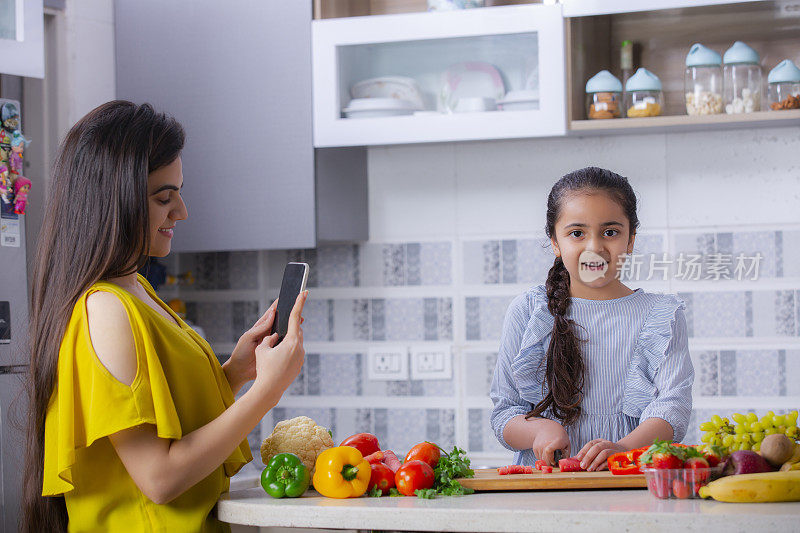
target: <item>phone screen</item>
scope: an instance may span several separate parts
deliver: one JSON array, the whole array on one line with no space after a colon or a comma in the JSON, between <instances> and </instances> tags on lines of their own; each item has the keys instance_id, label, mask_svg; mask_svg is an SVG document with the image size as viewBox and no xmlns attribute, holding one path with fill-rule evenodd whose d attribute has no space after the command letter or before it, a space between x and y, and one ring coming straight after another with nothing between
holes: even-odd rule
<instances>
[{"instance_id":1,"label":"phone screen","mask_svg":"<svg viewBox=\"0 0 800 533\"><path fill-rule=\"evenodd\" d=\"M282 341L287 334L290 314L298 296L306 287L309 266L305 263L297 263L291 262L286 265L280 290L275 319L273 327L273 331L278 333L278 343Z\"/></svg>"}]
</instances>

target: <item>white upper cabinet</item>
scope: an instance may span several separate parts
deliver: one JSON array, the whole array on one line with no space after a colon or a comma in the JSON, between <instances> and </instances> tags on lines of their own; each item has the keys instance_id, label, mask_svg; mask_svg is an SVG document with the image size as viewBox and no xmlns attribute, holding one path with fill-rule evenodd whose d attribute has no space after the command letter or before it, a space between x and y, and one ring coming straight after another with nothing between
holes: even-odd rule
<instances>
[{"instance_id":1,"label":"white upper cabinet","mask_svg":"<svg viewBox=\"0 0 800 533\"><path fill-rule=\"evenodd\" d=\"M39 78L44 78L43 4L42 0L0 0L0 62L0 73L19 76Z\"/></svg>"},{"instance_id":2,"label":"white upper cabinet","mask_svg":"<svg viewBox=\"0 0 800 533\"><path fill-rule=\"evenodd\" d=\"M740 3L761 0L639 0L635 1L627 0L561 0L564 17L575 17L646 11L654 11L667 9L696 7L712 5Z\"/></svg>"},{"instance_id":3,"label":"white upper cabinet","mask_svg":"<svg viewBox=\"0 0 800 533\"><path fill-rule=\"evenodd\" d=\"M313 22L313 87L314 143L316 147L352 146L513 138L564 135L566 131L564 23L560 5L521 5L444 12L373 16L318 20Z\"/></svg>"}]
</instances>

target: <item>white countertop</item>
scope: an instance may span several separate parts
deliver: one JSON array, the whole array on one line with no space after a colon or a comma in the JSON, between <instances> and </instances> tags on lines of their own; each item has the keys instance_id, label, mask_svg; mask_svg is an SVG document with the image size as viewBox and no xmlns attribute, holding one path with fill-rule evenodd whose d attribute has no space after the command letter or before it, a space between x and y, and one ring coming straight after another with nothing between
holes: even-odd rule
<instances>
[{"instance_id":1,"label":"white countertop","mask_svg":"<svg viewBox=\"0 0 800 533\"><path fill-rule=\"evenodd\" d=\"M325 498L310 490L301 498L273 499L259 487L235 491L224 495L218 503L218 518L224 522L260 526L312 528L433 531L503 532L578 531L600 532L633 530L654 533L660 531L746 531L750 533L769 531L787 532L800 530L800 503L734 504L705 500L658 500L645 490L545 491L535 492L484 492L462 497L441 497L431 500L408 497L357 498L341 500Z\"/></svg>"}]
</instances>

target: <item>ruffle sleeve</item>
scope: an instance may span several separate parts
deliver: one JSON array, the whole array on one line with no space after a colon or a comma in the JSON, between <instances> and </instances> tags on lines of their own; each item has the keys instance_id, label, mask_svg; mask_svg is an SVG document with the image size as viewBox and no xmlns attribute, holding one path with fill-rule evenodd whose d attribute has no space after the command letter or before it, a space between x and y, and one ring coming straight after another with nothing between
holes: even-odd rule
<instances>
[{"instance_id":1,"label":"ruffle sleeve","mask_svg":"<svg viewBox=\"0 0 800 533\"><path fill-rule=\"evenodd\" d=\"M181 425L160 360L143 326L143 320L133 305L123 297L119 297L126 309L133 333L137 363L136 376L130 386L121 383L103 365L95 354L89 337L85 298L93 291L89 291L78 300L60 346L56 383L48 405L45 424L44 476L42 494L46 496L62 494L73 489L72 470L78 449L88 447L98 439L141 424L153 424L160 438L177 439L182 437Z\"/></svg>"},{"instance_id":2,"label":"ruffle sleeve","mask_svg":"<svg viewBox=\"0 0 800 533\"><path fill-rule=\"evenodd\" d=\"M546 366L545 338L552 334L554 319L547 306L547 299L544 286L539 285L532 292L532 299L531 314L524 332L518 353L514 356L511 366L513 377L521 397L532 405L539 404L546 394L545 374Z\"/></svg>"},{"instance_id":3,"label":"ruffle sleeve","mask_svg":"<svg viewBox=\"0 0 800 533\"><path fill-rule=\"evenodd\" d=\"M673 295L663 294L654 304L644 322L628 369L623 400L623 413L629 416L642 419L658 416L671 424L674 432L673 439L678 443L685 434L691 409L691 390L694 374L689 353L684 311L686 307L684 302Z\"/></svg>"}]
</instances>

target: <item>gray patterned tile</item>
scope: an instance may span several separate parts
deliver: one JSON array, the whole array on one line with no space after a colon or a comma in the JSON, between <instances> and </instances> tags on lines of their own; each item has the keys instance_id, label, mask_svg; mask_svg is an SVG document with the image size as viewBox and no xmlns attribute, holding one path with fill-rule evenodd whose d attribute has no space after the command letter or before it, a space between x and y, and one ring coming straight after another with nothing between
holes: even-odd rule
<instances>
[{"instance_id":1,"label":"gray patterned tile","mask_svg":"<svg viewBox=\"0 0 800 533\"><path fill-rule=\"evenodd\" d=\"M405 266L405 246L402 244L383 244L383 284L387 286L401 286L405 284L404 274Z\"/></svg>"},{"instance_id":2,"label":"gray patterned tile","mask_svg":"<svg viewBox=\"0 0 800 533\"><path fill-rule=\"evenodd\" d=\"M465 241L462 245L463 275L465 285L478 285L484 283L484 266L483 241Z\"/></svg>"},{"instance_id":3,"label":"gray patterned tile","mask_svg":"<svg viewBox=\"0 0 800 533\"><path fill-rule=\"evenodd\" d=\"M422 285L421 258L421 245L418 243L407 243L406 245L405 283L410 286Z\"/></svg>"},{"instance_id":4,"label":"gray patterned tile","mask_svg":"<svg viewBox=\"0 0 800 533\"><path fill-rule=\"evenodd\" d=\"M785 350L784 360L785 370L785 396L800 396L800 379L796 379L800 374L800 350L796 349Z\"/></svg>"},{"instance_id":5,"label":"gray patterned tile","mask_svg":"<svg viewBox=\"0 0 800 533\"><path fill-rule=\"evenodd\" d=\"M733 396L737 395L737 359L735 351L721 351L719 358L720 380L720 395L725 396Z\"/></svg>"},{"instance_id":6,"label":"gray patterned tile","mask_svg":"<svg viewBox=\"0 0 800 533\"><path fill-rule=\"evenodd\" d=\"M517 283L517 241L513 240L503 240L501 243L501 249L502 279L502 283Z\"/></svg>"},{"instance_id":7,"label":"gray patterned tile","mask_svg":"<svg viewBox=\"0 0 800 533\"><path fill-rule=\"evenodd\" d=\"M483 257L483 283L488 284L496 284L500 282L500 246L498 241L486 241L482 243Z\"/></svg>"},{"instance_id":8,"label":"gray patterned tile","mask_svg":"<svg viewBox=\"0 0 800 533\"><path fill-rule=\"evenodd\" d=\"M508 296L501 296L497 297L480 297L480 340L485 341L490 341L499 340L502 332L502 327L506 311L513 298Z\"/></svg>"},{"instance_id":9,"label":"gray patterned tile","mask_svg":"<svg viewBox=\"0 0 800 533\"><path fill-rule=\"evenodd\" d=\"M796 278L800 277L800 230L788 230L781 232L781 248L782 254L781 261L783 277L792 277Z\"/></svg>"},{"instance_id":10,"label":"gray patterned tile","mask_svg":"<svg viewBox=\"0 0 800 533\"><path fill-rule=\"evenodd\" d=\"M794 291L788 290L776 292L775 303L776 328L775 333L780 336L790 336L794 335L796 321L795 312L795 296Z\"/></svg>"},{"instance_id":11,"label":"gray patterned tile","mask_svg":"<svg viewBox=\"0 0 800 533\"><path fill-rule=\"evenodd\" d=\"M468 447L470 452L483 452L483 426L488 422L484 419L482 409L468 409Z\"/></svg>"},{"instance_id":12,"label":"gray patterned tile","mask_svg":"<svg viewBox=\"0 0 800 533\"><path fill-rule=\"evenodd\" d=\"M327 245L317 248L318 270L318 287L353 287L357 285L356 280L356 273L359 261L358 254L358 248L352 245Z\"/></svg>"},{"instance_id":13,"label":"gray patterned tile","mask_svg":"<svg viewBox=\"0 0 800 533\"><path fill-rule=\"evenodd\" d=\"M404 340L423 340L425 331L424 316L424 307L422 299L402 298L385 299L385 319L386 335L385 340L393 341Z\"/></svg>"},{"instance_id":14,"label":"gray patterned tile","mask_svg":"<svg viewBox=\"0 0 800 533\"><path fill-rule=\"evenodd\" d=\"M422 243L420 247L420 276L422 285L452 285L452 244L449 242L439 242L437 243Z\"/></svg>"},{"instance_id":15,"label":"gray patterned tile","mask_svg":"<svg viewBox=\"0 0 800 533\"><path fill-rule=\"evenodd\" d=\"M304 365L306 388L307 395L312 396L319 396L321 393L321 355L316 353L306 354ZM328 376L326 374L326 381L328 380Z\"/></svg>"},{"instance_id":16,"label":"gray patterned tile","mask_svg":"<svg viewBox=\"0 0 800 533\"><path fill-rule=\"evenodd\" d=\"M698 354L696 359L700 363L695 366L696 376L695 381L698 394L702 396L717 396L719 393L719 354L714 351L706 351Z\"/></svg>"},{"instance_id":17,"label":"gray patterned tile","mask_svg":"<svg viewBox=\"0 0 800 533\"><path fill-rule=\"evenodd\" d=\"M232 303L232 335L229 341L235 343L244 332L251 328L260 317L259 304L257 301L236 301Z\"/></svg>"},{"instance_id":18,"label":"gray patterned tile","mask_svg":"<svg viewBox=\"0 0 800 533\"><path fill-rule=\"evenodd\" d=\"M386 327L385 304L385 300L381 299L372 299L370 304L371 312L371 339L375 341L381 341L386 340Z\"/></svg>"},{"instance_id":19,"label":"gray patterned tile","mask_svg":"<svg viewBox=\"0 0 800 533\"><path fill-rule=\"evenodd\" d=\"M438 338L435 340L453 340L453 303L452 298L438 298L438 312L437 316L438 320Z\"/></svg>"},{"instance_id":20,"label":"gray patterned tile","mask_svg":"<svg viewBox=\"0 0 800 533\"><path fill-rule=\"evenodd\" d=\"M396 452L406 452L413 446L426 440L426 409L388 409L388 441Z\"/></svg>"},{"instance_id":21,"label":"gray patterned tile","mask_svg":"<svg viewBox=\"0 0 800 533\"><path fill-rule=\"evenodd\" d=\"M778 254L781 232L769 231L743 231L730 234L732 238L731 252L735 256L742 254L746 257L753 257L756 253L760 253L763 257L759 267L759 278L771 278L778 277L778 272L781 268Z\"/></svg>"},{"instance_id":22,"label":"gray patterned tile","mask_svg":"<svg viewBox=\"0 0 800 533\"><path fill-rule=\"evenodd\" d=\"M304 322L302 327L305 341L328 341L330 337L329 303L327 299L315 299L309 298L305 304L303 312Z\"/></svg>"},{"instance_id":23,"label":"gray patterned tile","mask_svg":"<svg viewBox=\"0 0 800 533\"><path fill-rule=\"evenodd\" d=\"M362 387L363 374L360 354L321 354L319 361L319 375L324 377L320 383L320 394L324 396L358 396Z\"/></svg>"},{"instance_id":24,"label":"gray patterned tile","mask_svg":"<svg viewBox=\"0 0 800 533\"><path fill-rule=\"evenodd\" d=\"M424 309L424 340L438 340L438 299L434 298L425 298L423 303Z\"/></svg>"},{"instance_id":25,"label":"gray patterned tile","mask_svg":"<svg viewBox=\"0 0 800 533\"><path fill-rule=\"evenodd\" d=\"M480 298L476 297L467 297L465 300L466 335L466 340L471 341L481 340L480 313Z\"/></svg>"},{"instance_id":26,"label":"gray patterned tile","mask_svg":"<svg viewBox=\"0 0 800 533\"><path fill-rule=\"evenodd\" d=\"M537 239L524 239L517 241L517 283L526 283L535 285L544 283L547 277L548 271L553 265L555 258L550 241L546 238L542 237Z\"/></svg>"},{"instance_id":27,"label":"gray patterned tile","mask_svg":"<svg viewBox=\"0 0 800 533\"><path fill-rule=\"evenodd\" d=\"M779 388L778 380L783 377L779 374L778 355L777 350L741 350L736 352L736 394L740 396L753 396L776 395Z\"/></svg>"},{"instance_id":28,"label":"gray patterned tile","mask_svg":"<svg viewBox=\"0 0 800 533\"><path fill-rule=\"evenodd\" d=\"M250 289L257 290L259 286L259 264L258 260L259 252L251 251L245 251L241 252L231 252L229 258L229 281L230 289L237 290L243 290Z\"/></svg>"},{"instance_id":29,"label":"gray patterned tile","mask_svg":"<svg viewBox=\"0 0 800 533\"><path fill-rule=\"evenodd\" d=\"M694 292L693 297L693 311L694 333L696 337L746 337L745 314L745 299L744 292Z\"/></svg>"}]
</instances>

